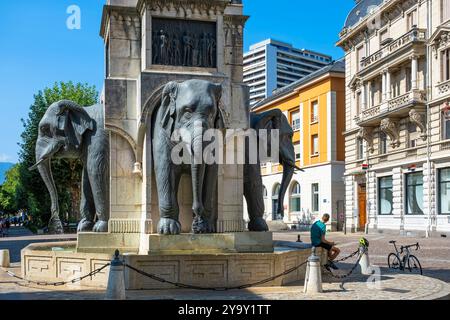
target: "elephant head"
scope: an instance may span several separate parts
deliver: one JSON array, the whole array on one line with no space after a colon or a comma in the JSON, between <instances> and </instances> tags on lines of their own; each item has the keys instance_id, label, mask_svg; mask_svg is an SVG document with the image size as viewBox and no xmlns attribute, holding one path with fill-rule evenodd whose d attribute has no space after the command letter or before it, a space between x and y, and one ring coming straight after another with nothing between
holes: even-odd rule
<instances>
[{"instance_id":1,"label":"elephant head","mask_svg":"<svg viewBox=\"0 0 450 320\"><path fill-rule=\"evenodd\" d=\"M38 169L41 176L50 194L51 200L51 217L49 225L50 232L62 233L62 225L59 216L59 211L58 196L51 169L51 158L79 158L82 152L83 135L89 130L94 130L95 123L82 107L70 101L62 100L51 105L46 112L39 124L38 135L35 152L36 156L36 164L29 169L31 170Z\"/></svg>"},{"instance_id":2,"label":"elephant head","mask_svg":"<svg viewBox=\"0 0 450 320\"><path fill-rule=\"evenodd\" d=\"M283 167L283 175L278 197L277 216L281 218L284 216L284 211L283 200L294 173L295 169L302 171L304 171L295 165L295 150L292 141L293 135L293 131L285 115L278 109L274 109L260 114L251 113L251 125L254 130L267 130L268 141L271 141L272 130L278 130L279 136L279 159L280 163ZM268 154L272 154L272 146L270 142L264 147L267 147Z\"/></svg>"},{"instance_id":3,"label":"elephant head","mask_svg":"<svg viewBox=\"0 0 450 320\"><path fill-rule=\"evenodd\" d=\"M203 189L202 189L205 176L205 165L203 159L198 159L198 156L203 157L202 151L208 145L203 140L203 134L205 130L223 127L223 122L219 104L222 93L222 85L202 80L189 80L181 83L175 82L170 82L163 88L160 116L157 118L163 131L170 137L176 130L182 139L188 147L190 159L193 193L193 211L196 217L203 216L204 209L203 205L204 201L202 197Z\"/></svg>"}]
</instances>

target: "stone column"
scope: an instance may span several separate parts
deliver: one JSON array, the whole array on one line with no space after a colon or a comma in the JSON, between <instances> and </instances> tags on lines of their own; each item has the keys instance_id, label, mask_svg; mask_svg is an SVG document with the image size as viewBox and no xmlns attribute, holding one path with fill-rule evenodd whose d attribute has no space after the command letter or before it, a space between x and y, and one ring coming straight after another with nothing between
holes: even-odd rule
<instances>
[{"instance_id":1,"label":"stone column","mask_svg":"<svg viewBox=\"0 0 450 320\"><path fill-rule=\"evenodd\" d=\"M403 175L401 167L397 167L393 169L393 212L394 218L399 219L399 223L400 231L404 230L404 216L405 212L404 203L404 196Z\"/></svg>"},{"instance_id":2,"label":"stone column","mask_svg":"<svg viewBox=\"0 0 450 320\"><path fill-rule=\"evenodd\" d=\"M377 190L378 190L376 174L374 171L370 171L372 172L368 172L367 194L368 208L368 212L367 212L369 220L369 229L377 229L377 224L378 204L378 200Z\"/></svg>"},{"instance_id":3,"label":"stone column","mask_svg":"<svg viewBox=\"0 0 450 320\"><path fill-rule=\"evenodd\" d=\"M352 232L356 229L355 220L355 213L357 209L357 201L355 201L354 178L351 174L345 177L345 211L346 229L348 232Z\"/></svg>"},{"instance_id":4,"label":"stone column","mask_svg":"<svg viewBox=\"0 0 450 320\"><path fill-rule=\"evenodd\" d=\"M386 100L389 100L391 97L391 74L389 70L387 70L386 73L386 86L385 90L386 94Z\"/></svg>"},{"instance_id":5,"label":"stone column","mask_svg":"<svg viewBox=\"0 0 450 320\"><path fill-rule=\"evenodd\" d=\"M434 163L430 161L430 168L428 169L428 164L426 161L423 166L423 181L424 213L427 218L431 217L431 221L432 231L436 231L436 192L435 167ZM428 219L426 219L425 228L429 227L428 226ZM430 175L429 174L428 170L430 169Z\"/></svg>"},{"instance_id":6,"label":"stone column","mask_svg":"<svg viewBox=\"0 0 450 320\"><path fill-rule=\"evenodd\" d=\"M387 98L386 91L386 81L387 77L386 75L386 71L383 71L382 76L382 86L381 91L382 89L382 96L381 98L382 102L385 102Z\"/></svg>"},{"instance_id":7,"label":"stone column","mask_svg":"<svg viewBox=\"0 0 450 320\"><path fill-rule=\"evenodd\" d=\"M363 82L361 88L361 110L359 110L360 112L368 108L367 103L367 91L366 84L367 83Z\"/></svg>"},{"instance_id":8,"label":"stone column","mask_svg":"<svg viewBox=\"0 0 450 320\"><path fill-rule=\"evenodd\" d=\"M417 77L418 71L418 57L416 56L412 56L411 61L411 86L412 90L414 90L418 89L418 81Z\"/></svg>"}]
</instances>

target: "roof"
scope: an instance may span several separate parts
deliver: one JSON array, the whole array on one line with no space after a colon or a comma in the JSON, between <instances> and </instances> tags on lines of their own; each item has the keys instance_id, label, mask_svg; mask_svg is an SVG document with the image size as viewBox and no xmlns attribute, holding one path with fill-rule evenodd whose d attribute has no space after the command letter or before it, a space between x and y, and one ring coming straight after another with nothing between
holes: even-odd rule
<instances>
[{"instance_id":1,"label":"roof","mask_svg":"<svg viewBox=\"0 0 450 320\"><path fill-rule=\"evenodd\" d=\"M271 102L287 94L291 93L294 89L326 74L331 73L341 73L345 74L345 63L343 59L335 61L316 71L278 90L271 96L259 102L251 108L254 109Z\"/></svg>"},{"instance_id":2,"label":"roof","mask_svg":"<svg viewBox=\"0 0 450 320\"><path fill-rule=\"evenodd\" d=\"M354 8L352 9L347 17L344 27L346 28L350 28L357 24L361 19L363 19L369 15L373 9L381 5L384 1L385 0L360 0Z\"/></svg>"}]
</instances>

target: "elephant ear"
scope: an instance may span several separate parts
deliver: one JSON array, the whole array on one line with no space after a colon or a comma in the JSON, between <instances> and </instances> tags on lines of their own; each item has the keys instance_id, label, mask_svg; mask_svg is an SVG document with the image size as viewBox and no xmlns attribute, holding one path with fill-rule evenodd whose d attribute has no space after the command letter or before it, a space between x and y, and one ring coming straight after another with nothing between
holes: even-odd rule
<instances>
[{"instance_id":1,"label":"elephant ear","mask_svg":"<svg viewBox=\"0 0 450 320\"><path fill-rule=\"evenodd\" d=\"M269 111L268 111L259 115L259 119L256 124L256 128L254 128L258 130L265 129L271 130L269 129L280 129L281 127L281 120L282 116L284 116L280 109L274 109Z\"/></svg>"},{"instance_id":2,"label":"elephant ear","mask_svg":"<svg viewBox=\"0 0 450 320\"><path fill-rule=\"evenodd\" d=\"M161 105L161 110L163 113L161 124L165 130L170 136L172 133L174 128L176 109L176 100L178 92L178 82L169 82L163 89Z\"/></svg>"},{"instance_id":3,"label":"elephant ear","mask_svg":"<svg viewBox=\"0 0 450 320\"><path fill-rule=\"evenodd\" d=\"M95 124L93 119L89 115L84 108L71 101L63 100L57 103L57 107L59 108L58 115L58 129L63 130L70 143L74 145L78 148L82 145L83 140L83 136L88 130L93 132Z\"/></svg>"}]
</instances>

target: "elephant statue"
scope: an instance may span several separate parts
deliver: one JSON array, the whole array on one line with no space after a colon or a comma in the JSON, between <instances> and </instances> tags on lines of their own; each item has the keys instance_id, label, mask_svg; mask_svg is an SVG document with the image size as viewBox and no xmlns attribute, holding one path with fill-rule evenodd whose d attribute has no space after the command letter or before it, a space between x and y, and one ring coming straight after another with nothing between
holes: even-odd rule
<instances>
[{"instance_id":1,"label":"elephant statue","mask_svg":"<svg viewBox=\"0 0 450 320\"><path fill-rule=\"evenodd\" d=\"M157 228L158 234L171 235L178 234L182 231L179 221L179 208L177 196L180 179L183 174L191 174L193 202L192 208L194 217L192 228L192 232L197 234L215 232L216 226L214 221L216 221L214 203L217 182L218 164L207 165L203 161L195 161L195 150L204 150L207 145L203 140L203 132L209 129L223 128L223 120L219 106L222 93L222 86L208 81L194 79L183 82L169 82L163 89L160 106L152 114L152 148L157 190L159 202L160 219ZM174 132L180 132L181 138L187 146L189 155L183 154L191 161L183 161L180 165L173 162L171 156L175 145L171 138ZM195 127L201 127L197 131Z\"/></svg>"},{"instance_id":2,"label":"elephant statue","mask_svg":"<svg viewBox=\"0 0 450 320\"><path fill-rule=\"evenodd\" d=\"M259 130L267 130L267 135L268 141L271 141L271 131L275 129L279 129L279 155L280 163L283 167L283 175L280 189L278 197L277 216L281 218L284 216L284 211L283 200L288 187L292 179L295 169L303 171L295 165L295 153L292 141L293 131L285 115L278 109L274 109L263 113L250 113L250 127L259 133ZM264 217L264 210L263 187L261 172L261 161L260 156L258 153L257 164L250 164L248 160L244 166L244 196L247 202L248 213L250 220L248 226L249 231L254 231L261 232L268 231L268 227ZM267 154L271 154L271 145L269 142L264 149L267 149ZM247 143L246 148L246 159L249 160L249 147ZM258 137L258 147L262 142Z\"/></svg>"},{"instance_id":3,"label":"elephant statue","mask_svg":"<svg viewBox=\"0 0 450 320\"><path fill-rule=\"evenodd\" d=\"M78 225L78 232L108 232L109 210L109 135L105 130L103 105L99 104L88 107L82 107L71 101L63 100L51 105L39 123L38 136L36 143L36 163L30 170L38 169L41 176L50 194L51 200L51 216L48 229L53 233L63 233L63 228L59 216L58 196L51 169L51 158L58 158L81 159L84 165L82 175L81 205L80 212L82 219Z\"/></svg>"}]
</instances>

